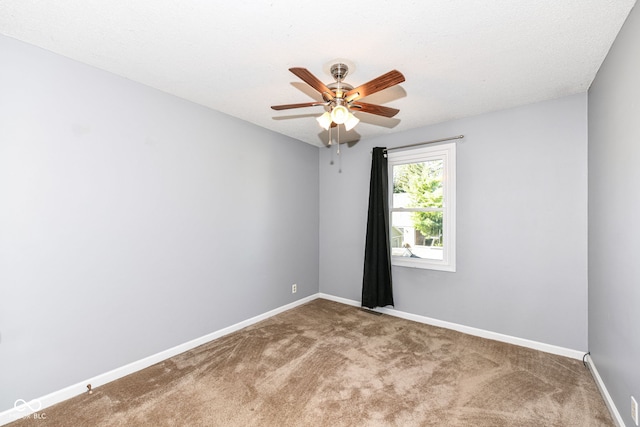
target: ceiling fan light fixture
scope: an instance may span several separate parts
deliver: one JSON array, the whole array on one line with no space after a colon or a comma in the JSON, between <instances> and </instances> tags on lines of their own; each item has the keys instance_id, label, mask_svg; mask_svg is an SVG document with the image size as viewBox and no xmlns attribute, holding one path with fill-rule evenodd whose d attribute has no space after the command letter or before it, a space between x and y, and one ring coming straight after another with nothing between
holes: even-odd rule
<instances>
[{"instance_id":1,"label":"ceiling fan light fixture","mask_svg":"<svg viewBox=\"0 0 640 427\"><path fill-rule=\"evenodd\" d=\"M326 130L328 130L331 124L332 120L331 114L329 112L325 112L325 113L318 117L316 119L321 127Z\"/></svg>"},{"instance_id":2,"label":"ceiling fan light fixture","mask_svg":"<svg viewBox=\"0 0 640 427\"><path fill-rule=\"evenodd\" d=\"M334 107L331 112L331 118L334 123L338 124L342 124L346 122L350 113L347 107L346 107L342 105L337 105L339 106Z\"/></svg>"},{"instance_id":3,"label":"ceiling fan light fixture","mask_svg":"<svg viewBox=\"0 0 640 427\"><path fill-rule=\"evenodd\" d=\"M345 124L345 128L348 132L349 131L355 127L359 122L360 121L356 116L349 112L348 117L344 124Z\"/></svg>"}]
</instances>

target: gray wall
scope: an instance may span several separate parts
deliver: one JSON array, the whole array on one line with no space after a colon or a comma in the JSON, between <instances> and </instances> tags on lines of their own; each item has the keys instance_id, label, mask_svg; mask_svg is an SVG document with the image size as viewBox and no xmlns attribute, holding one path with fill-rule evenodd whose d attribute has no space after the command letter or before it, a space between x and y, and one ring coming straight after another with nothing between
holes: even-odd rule
<instances>
[{"instance_id":1,"label":"gray wall","mask_svg":"<svg viewBox=\"0 0 640 427\"><path fill-rule=\"evenodd\" d=\"M314 147L0 35L0 345L0 411L11 408L17 398L29 400L207 334L298 299L318 292L318 214L319 186L318 147ZM291 295L291 283L298 283L298 294Z\"/></svg>"},{"instance_id":2,"label":"gray wall","mask_svg":"<svg viewBox=\"0 0 640 427\"><path fill-rule=\"evenodd\" d=\"M632 10L589 91L589 330L589 347L592 358L626 425L634 425L630 415L630 395L640 401L640 269L640 230L638 223L640 216L640 200L637 187L640 182L640 47L640 11L637 7Z\"/></svg>"},{"instance_id":3,"label":"gray wall","mask_svg":"<svg viewBox=\"0 0 640 427\"><path fill-rule=\"evenodd\" d=\"M393 268L396 309L402 311L581 351L587 349L587 95L577 95L441 124L361 142L342 150L340 162L335 161L335 150L320 149L320 291L360 302L370 166L370 149L375 146L391 147L462 134L466 137L458 143L457 158L457 252L457 272L453 273L397 267Z\"/></svg>"}]
</instances>

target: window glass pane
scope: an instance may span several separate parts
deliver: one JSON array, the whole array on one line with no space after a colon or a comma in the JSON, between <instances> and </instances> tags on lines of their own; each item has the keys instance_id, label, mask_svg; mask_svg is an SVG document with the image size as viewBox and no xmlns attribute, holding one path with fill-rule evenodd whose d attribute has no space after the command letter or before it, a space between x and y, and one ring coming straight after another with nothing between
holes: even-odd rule
<instances>
[{"instance_id":1,"label":"window glass pane","mask_svg":"<svg viewBox=\"0 0 640 427\"><path fill-rule=\"evenodd\" d=\"M393 198L392 203L394 208L442 208L443 188L442 183L444 163L442 159L436 159L423 162L397 165L393 165Z\"/></svg>"},{"instance_id":2,"label":"window glass pane","mask_svg":"<svg viewBox=\"0 0 640 427\"><path fill-rule=\"evenodd\" d=\"M442 230L443 216L443 212L391 212L391 246L392 256L398 256L439 260L443 260L443 235Z\"/></svg>"}]
</instances>

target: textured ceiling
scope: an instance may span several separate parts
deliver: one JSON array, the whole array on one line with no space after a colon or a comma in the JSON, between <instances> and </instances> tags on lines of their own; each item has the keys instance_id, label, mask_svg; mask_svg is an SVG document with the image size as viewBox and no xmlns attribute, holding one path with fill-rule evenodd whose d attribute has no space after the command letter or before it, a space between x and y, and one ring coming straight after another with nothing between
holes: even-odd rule
<instances>
[{"instance_id":1,"label":"textured ceiling","mask_svg":"<svg viewBox=\"0 0 640 427\"><path fill-rule=\"evenodd\" d=\"M311 144L322 146L328 138L313 119L323 112L322 106L276 112L270 105L309 102L321 97L287 70L291 67L305 67L325 83L333 82L328 67L338 59L344 59L352 68L345 81L356 87L394 68L404 73L406 81L362 100L401 109L395 118L384 118L364 113L355 113L362 121L351 133L341 135L341 142L375 136L586 91L636 0L510 0L352 1L334 3L287 0L259 1L149 0L0 0L0 33L24 41L220 111Z\"/></svg>"}]
</instances>

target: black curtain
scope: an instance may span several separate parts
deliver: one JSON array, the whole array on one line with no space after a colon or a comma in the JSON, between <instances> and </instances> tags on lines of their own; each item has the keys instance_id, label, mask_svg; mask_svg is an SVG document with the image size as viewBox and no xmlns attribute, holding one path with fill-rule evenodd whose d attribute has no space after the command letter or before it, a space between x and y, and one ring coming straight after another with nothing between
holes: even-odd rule
<instances>
[{"instance_id":1,"label":"black curtain","mask_svg":"<svg viewBox=\"0 0 640 427\"><path fill-rule=\"evenodd\" d=\"M393 305L390 248L389 229L388 178L387 160L384 148L376 147L372 153L372 162L365 252L362 297L362 306L372 308Z\"/></svg>"}]
</instances>

